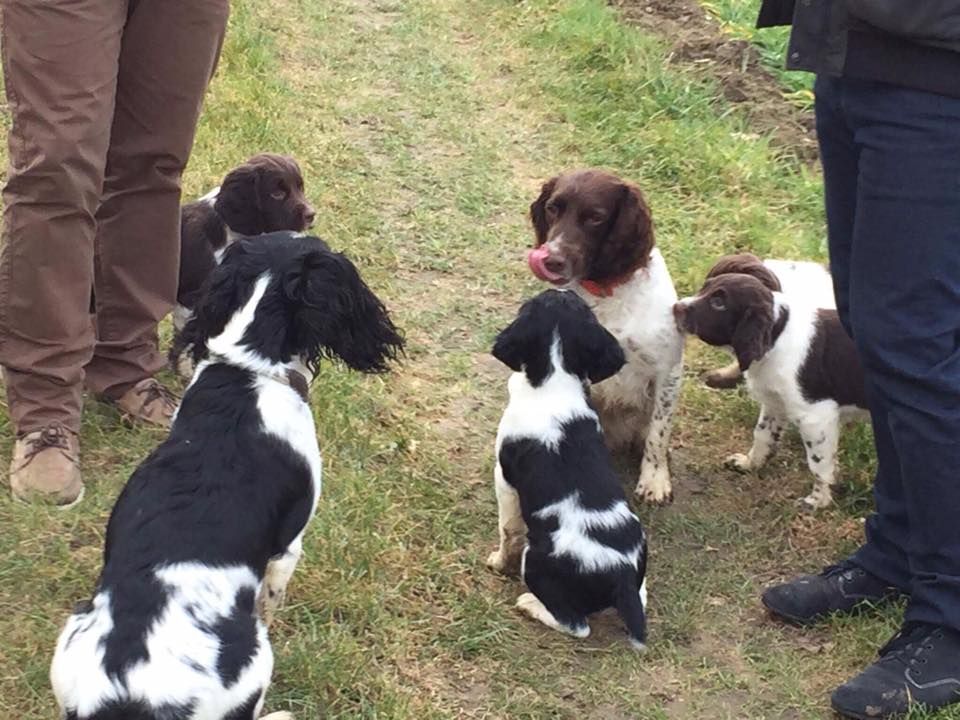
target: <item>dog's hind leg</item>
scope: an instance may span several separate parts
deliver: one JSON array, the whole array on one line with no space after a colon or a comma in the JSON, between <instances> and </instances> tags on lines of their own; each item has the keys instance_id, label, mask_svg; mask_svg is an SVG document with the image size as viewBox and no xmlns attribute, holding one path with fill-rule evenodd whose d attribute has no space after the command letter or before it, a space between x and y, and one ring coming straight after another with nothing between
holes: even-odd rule
<instances>
[{"instance_id":1,"label":"dog's hind leg","mask_svg":"<svg viewBox=\"0 0 960 720\"><path fill-rule=\"evenodd\" d=\"M490 554L486 562L487 566L498 572L515 575L520 572L520 562L525 545L527 529L521 513L519 496L515 489L506 482L500 465L498 462L495 471L495 488L498 505L500 544L498 550Z\"/></svg>"},{"instance_id":2,"label":"dog's hind leg","mask_svg":"<svg viewBox=\"0 0 960 720\"><path fill-rule=\"evenodd\" d=\"M567 600L567 594L562 584L550 571L550 559L539 552L528 550L524 559L524 580L531 592L525 593L517 598L516 607L534 619L551 628L578 638L584 638L590 635L590 628L584 615L571 607Z\"/></svg>"},{"instance_id":3,"label":"dog's hind leg","mask_svg":"<svg viewBox=\"0 0 960 720\"><path fill-rule=\"evenodd\" d=\"M735 361L727 366L709 371L703 376L705 384L709 387L715 389L730 389L735 387L743 380L743 375L739 367L739 363Z\"/></svg>"},{"instance_id":4,"label":"dog's hind leg","mask_svg":"<svg viewBox=\"0 0 960 720\"><path fill-rule=\"evenodd\" d=\"M283 604L286 588L293 575L302 553L302 536L298 536L290 544L284 553L270 560L267 566L258 601L258 610L265 623L269 626L272 622L274 613Z\"/></svg>"}]
</instances>

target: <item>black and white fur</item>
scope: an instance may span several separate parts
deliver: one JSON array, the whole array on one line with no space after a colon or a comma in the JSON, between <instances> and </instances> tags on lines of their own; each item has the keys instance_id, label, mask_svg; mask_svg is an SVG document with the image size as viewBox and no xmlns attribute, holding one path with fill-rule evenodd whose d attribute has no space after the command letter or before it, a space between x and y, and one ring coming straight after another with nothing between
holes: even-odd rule
<instances>
[{"instance_id":1,"label":"black and white fur","mask_svg":"<svg viewBox=\"0 0 960 720\"><path fill-rule=\"evenodd\" d=\"M840 425L845 420L864 417L867 407L864 376L855 345L843 329L836 311L819 307L816 295L804 301L797 293L791 296L772 291L760 280L747 274L729 273L710 278L696 297L682 299L674 308L679 327L712 345L730 348L736 356L750 395L761 404L750 452L730 456L726 462L740 471L760 470L777 446L787 423L797 426L804 444L808 465L816 480L813 490L802 501L811 510L825 507L832 503Z\"/></svg>"},{"instance_id":2,"label":"black and white fur","mask_svg":"<svg viewBox=\"0 0 960 720\"><path fill-rule=\"evenodd\" d=\"M51 667L51 684L65 720L254 720L260 716L274 663L266 627L299 561L304 531L315 509L321 489L321 459L313 417L307 401L307 384L323 358L340 358L350 369L379 373L400 350L402 342L385 309L361 279L352 263L316 238L278 233L233 243L212 276L209 290L186 329L199 366L175 416L169 437L135 470L114 507L107 528L103 567L92 601L76 609L60 636ZM287 713L272 713L271 720L290 717Z\"/></svg>"},{"instance_id":3,"label":"black and white fur","mask_svg":"<svg viewBox=\"0 0 960 720\"><path fill-rule=\"evenodd\" d=\"M588 615L614 606L626 624L633 647L643 649L646 641L645 592L646 541L641 524L629 508L603 438L598 415L589 402L587 382L599 382L619 371L625 360L621 345L597 320L584 301L571 291L548 290L524 304L515 320L497 336L492 355L515 371L508 382L509 402L500 423L496 443L495 489L498 503L500 546L486 561L495 571L513 573L518 568L529 590L517 599L517 607L547 626L580 638L589 635Z\"/></svg>"}]
</instances>

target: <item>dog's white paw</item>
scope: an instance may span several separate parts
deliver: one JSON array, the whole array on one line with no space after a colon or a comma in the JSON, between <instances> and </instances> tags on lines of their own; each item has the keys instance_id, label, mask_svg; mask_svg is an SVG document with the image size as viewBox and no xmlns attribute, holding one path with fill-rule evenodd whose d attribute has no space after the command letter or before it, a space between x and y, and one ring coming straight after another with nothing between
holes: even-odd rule
<instances>
[{"instance_id":1,"label":"dog's white paw","mask_svg":"<svg viewBox=\"0 0 960 720\"><path fill-rule=\"evenodd\" d=\"M505 562L501 552L498 550L491 553L486 560L486 566L492 570L499 573L503 573L505 569Z\"/></svg>"},{"instance_id":2,"label":"dog's white paw","mask_svg":"<svg viewBox=\"0 0 960 720\"><path fill-rule=\"evenodd\" d=\"M655 504L663 504L671 502L673 498L672 486L669 468L662 466L655 470L645 465L635 490L635 495L646 503Z\"/></svg>"},{"instance_id":3,"label":"dog's white paw","mask_svg":"<svg viewBox=\"0 0 960 720\"><path fill-rule=\"evenodd\" d=\"M753 468L749 455L738 453L729 456L725 459L724 464L727 467L745 473L751 472Z\"/></svg>"},{"instance_id":4,"label":"dog's white paw","mask_svg":"<svg viewBox=\"0 0 960 720\"><path fill-rule=\"evenodd\" d=\"M802 499L802 504L805 509L811 511L819 510L827 507L831 505L833 501L832 494L829 488L824 489L816 488L809 495Z\"/></svg>"}]
</instances>

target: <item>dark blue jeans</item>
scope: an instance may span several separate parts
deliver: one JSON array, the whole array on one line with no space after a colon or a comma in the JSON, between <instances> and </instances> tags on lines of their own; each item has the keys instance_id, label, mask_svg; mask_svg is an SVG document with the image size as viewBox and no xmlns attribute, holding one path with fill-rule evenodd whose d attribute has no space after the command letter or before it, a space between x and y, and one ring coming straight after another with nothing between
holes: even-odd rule
<instances>
[{"instance_id":1,"label":"dark blue jeans","mask_svg":"<svg viewBox=\"0 0 960 720\"><path fill-rule=\"evenodd\" d=\"M876 509L866 524L866 542L852 559L864 569L910 594L906 619L941 624L960 630L960 99L852 79L819 77L816 84L816 118L823 165L831 267L841 319L857 345L865 367L878 462L874 488Z\"/></svg>"}]
</instances>

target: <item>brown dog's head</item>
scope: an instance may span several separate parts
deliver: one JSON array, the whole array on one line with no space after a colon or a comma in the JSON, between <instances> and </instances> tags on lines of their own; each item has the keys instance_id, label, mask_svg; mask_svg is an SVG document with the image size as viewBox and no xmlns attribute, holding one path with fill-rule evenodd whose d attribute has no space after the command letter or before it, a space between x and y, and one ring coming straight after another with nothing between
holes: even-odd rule
<instances>
[{"instance_id":1,"label":"brown dog's head","mask_svg":"<svg viewBox=\"0 0 960 720\"><path fill-rule=\"evenodd\" d=\"M586 281L601 285L610 284L646 265L655 242L650 211L640 191L636 186L602 170L586 169L554 177L543 185L540 195L529 207L536 238L535 249L529 253L528 260L531 269L538 278L558 285Z\"/></svg>"},{"instance_id":2,"label":"brown dog's head","mask_svg":"<svg viewBox=\"0 0 960 720\"><path fill-rule=\"evenodd\" d=\"M770 350L775 339L774 329L777 322L786 320L775 316L775 301L772 291L754 276L740 273L728 273L709 278L695 297L683 299L674 305L674 314L680 331L694 334L710 345L732 347L742 371L746 371L752 363L761 358Z\"/></svg>"},{"instance_id":3,"label":"brown dog's head","mask_svg":"<svg viewBox=\"0 0 960 720\"><path fill-rule=\"evenodd\" d=\"M220 187L214 206L217 213L231 230L240 234L250 236L282 230L303 231L311 227L316 213L305 198L303 177L296 161L290 157L268 153L263 153L253 157L229 173Z\"/></svg>"},{"instance_id":4,"label":"brown dog's head","mask_svg":"<svg viewBox=\"0 0 960 720\"><path fill-rule=\"evenodd\" d=\"M724 256L717 261L707 274L706 280L725 274L744 274L753 276L769 289L775 292L780 292L782 288L778 277L756 256L749 253L740 253Z\"/></svg>"}]
</instances>

